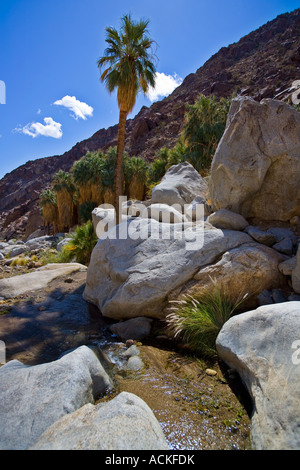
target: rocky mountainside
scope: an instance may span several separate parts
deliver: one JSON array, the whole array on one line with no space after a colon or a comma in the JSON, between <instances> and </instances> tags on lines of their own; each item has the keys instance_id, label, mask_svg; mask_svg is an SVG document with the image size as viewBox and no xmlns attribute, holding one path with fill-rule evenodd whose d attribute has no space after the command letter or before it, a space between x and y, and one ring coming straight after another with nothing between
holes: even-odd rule
<instances>
[{"instance_id":1,"label":"rocky mountainside","mask_svg":"<svg viewBox=\"0 0 300 470\"><path fill-rule=\"evenodd\" d=\"M178 138L183 122L187 103L193 103L199 94L222 96L230 96L235 93L251 96L258 100L268 97L272 98L285 99L293 81L300 79L300 8L290 13L281 15L228 47L224 47L195 72L187 76L181 85L169 96L163 100L155 103L149 108L143 107L135 117L127 122L126 150L132 155L140 155L151 162L157 150L163 146L173 146ZM30 161L4 176L0 183L0 233L7 238L30 233L40 224L38 201L40 191L49 185L54 173L60 169L69 170L73 163L84 155L87 151L104 150L116 144L117 134L117 125L106 129L101 129L88 139L78 143L70 150L60 156L54 156Z\"/></svg>"}]
</instances>

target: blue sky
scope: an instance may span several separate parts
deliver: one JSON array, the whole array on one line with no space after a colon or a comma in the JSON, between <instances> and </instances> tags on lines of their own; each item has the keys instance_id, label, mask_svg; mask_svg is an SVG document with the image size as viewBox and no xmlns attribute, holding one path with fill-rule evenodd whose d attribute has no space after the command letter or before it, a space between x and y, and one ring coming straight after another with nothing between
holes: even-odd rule
<instances>
[{"instance_id":1,"label":"blue sky","mask_svg":"<svg viewBox=\"0 0 300 470\"><path fill-rule=\"evenodd\" d=\"M109 95L99 78L97 63L105 48L105 27L110 25L118 28L123 15L130 12L134 19L148 18L151 37L157 42L158 71L161 95L149 97L140 96L130 117L134 117L143 105L150 106L153 100L161 99L188 74L194 72L208 59L222 47L238 41L242 37L280 14L300 7L300 1L268 0L209 0L112 0L108 1L96 0L0 0L0 80L6 84L6 104L0 104L0 177L29 160L49 156L62 154L78 142L89 137L99 129L108 127L118 122L118 109L115 95Z\"/></svg>"}]
</instances>

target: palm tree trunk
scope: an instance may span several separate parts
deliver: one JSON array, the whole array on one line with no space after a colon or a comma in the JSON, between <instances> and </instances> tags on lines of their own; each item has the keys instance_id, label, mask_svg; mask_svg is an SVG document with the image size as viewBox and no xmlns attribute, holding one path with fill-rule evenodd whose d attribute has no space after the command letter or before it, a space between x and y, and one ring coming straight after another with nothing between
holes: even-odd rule
<instances>
[{"instance_id":1,"label":"palm tree trunk","mask_svg":"<svg viewBox=\"0 0 300 470\"><path fill-rule=\"evenodd\" d=\"M120 110L119 118L118 133L117 150L115 172L115 185L114 192L115 192L114 196L116 215L116 226L119 222L119 219L121 211L119 200L119 196L121 196L123 191L122 184L122 175L123 157L125 142L125 133L126 127L127 111Z\"/></svg>"}]
</instances>

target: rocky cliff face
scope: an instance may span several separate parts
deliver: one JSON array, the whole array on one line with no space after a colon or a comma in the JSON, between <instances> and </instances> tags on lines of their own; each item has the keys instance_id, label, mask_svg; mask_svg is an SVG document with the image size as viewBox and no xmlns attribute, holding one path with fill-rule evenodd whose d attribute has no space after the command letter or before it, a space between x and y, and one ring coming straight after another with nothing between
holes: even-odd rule
<instances>
[{"instance_id":1,"label":"rocky cliff face","mask_svg":"<svg viewBox=\"0 0 300 470\"><path fill-rule=\"evenodd\" d=\"M163 100L155 103L149 108L143 107L135 117L127 122L126 150L133 155L140 155L151 162L157 150L163 146L173 146L176 142L182 126L187 103L193 103L199 94L223 96L230 96L234 93L253 97L258 101L263 98L272 98L285 99L292 82L300 78L300 8L291 13L284 14L244 37L238 42L223 48L194 73L188 75L180 86L169 96ZM0 232L3 236L10 237L29 233L41 223L37 207L40 190L48 186L54 173L60 169L69 170L73 163L88 152L116 145L117 133L117 125L106 129L101 129L88 139L78 143L63 155L44 158L28 162L5 176L0 182Z\"/></svg>"}]
</instances>

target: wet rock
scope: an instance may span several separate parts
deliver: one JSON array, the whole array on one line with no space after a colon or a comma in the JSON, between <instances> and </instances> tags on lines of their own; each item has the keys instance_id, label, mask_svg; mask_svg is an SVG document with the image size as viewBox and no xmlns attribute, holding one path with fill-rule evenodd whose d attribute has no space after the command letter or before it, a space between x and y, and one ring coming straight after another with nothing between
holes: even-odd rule
<instances>
[{"instance_id":1,"label":"wet rock","mask_svg":"<svg viewBox=\"0 0 300 470\"><path fill-rule=\"evenodd\" d=\"M126 369L130 371L139 371L143 369L144 368L144 364L142 360L139 356L131 356L128 360L126 365Z\"/></svg>"},{"instance_id":2,"label":"wet rock","mask_svg":"<svg viewBox=\"0 0 300 470\"><path fill-rule=\"evenodd\" d=\"M129 358L135 356L140 355L140 352L137 346L135 345L131 345L128 349L121 354L121 356L125 358Z\"/></svg>"},{"instance_id":3,"label":"wet rock","mask_svg":"<svg viewBox=\"0 0 300 470\"><path fill-rule=\"evenodd\" d=\"M143 317L139 317L132 319L115 324L110 326L111 332L117 335L122 341L130 340L141 340L145 337L149 335L151 331L152 322L153 320L149 318Z\"/></svg>"}]
</instances>

